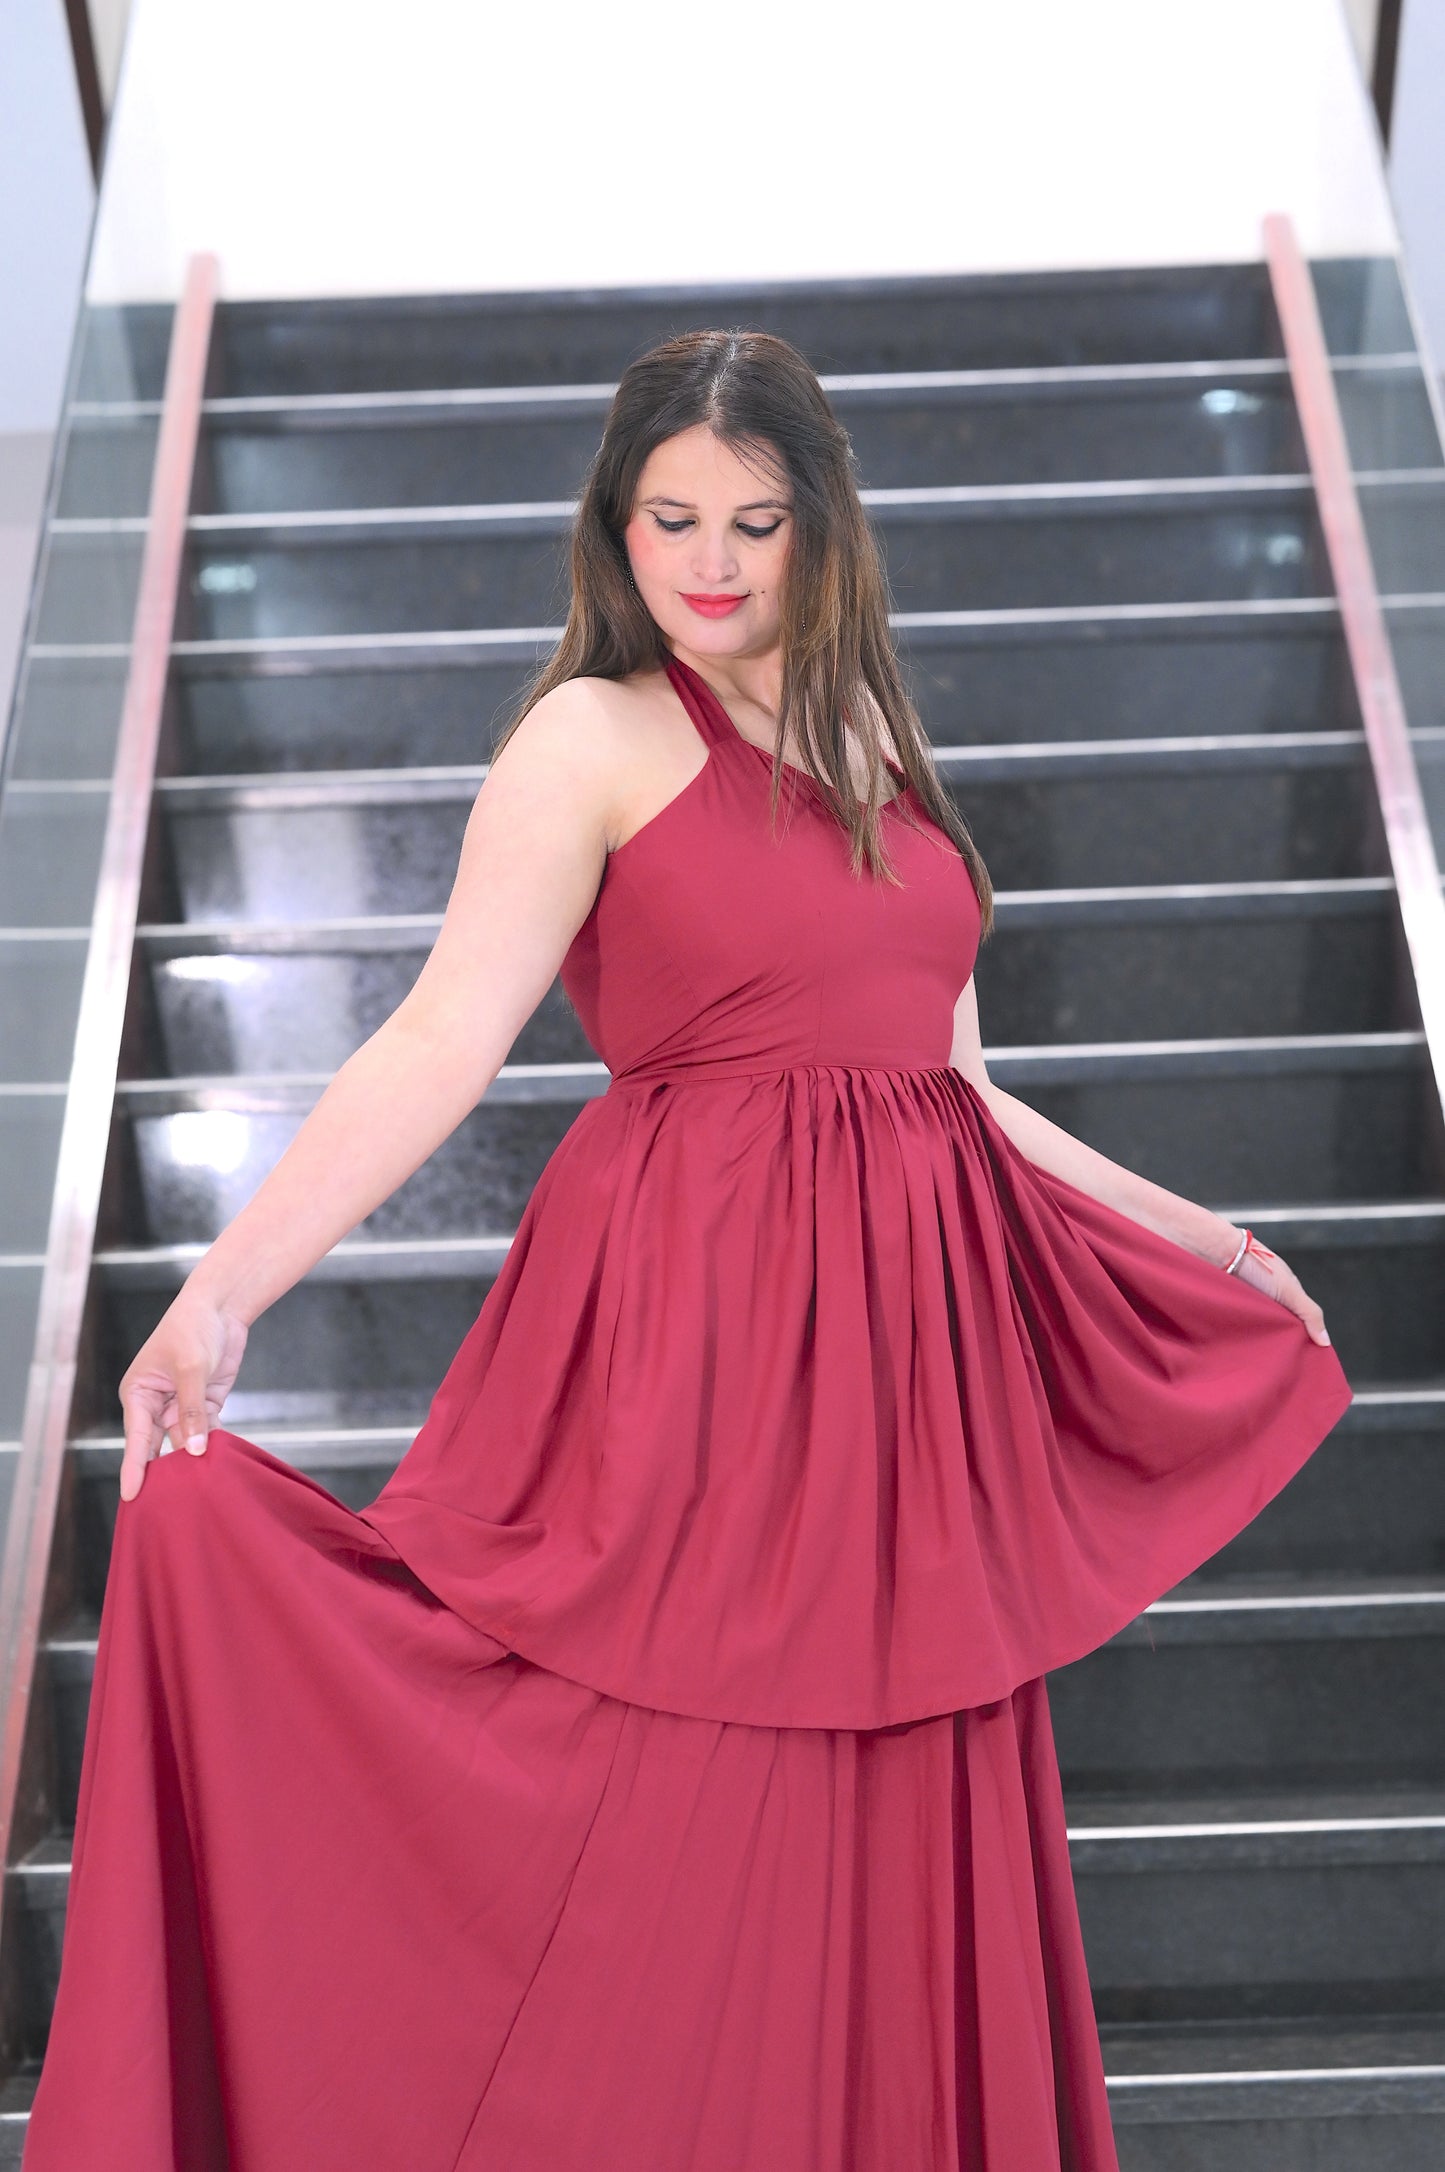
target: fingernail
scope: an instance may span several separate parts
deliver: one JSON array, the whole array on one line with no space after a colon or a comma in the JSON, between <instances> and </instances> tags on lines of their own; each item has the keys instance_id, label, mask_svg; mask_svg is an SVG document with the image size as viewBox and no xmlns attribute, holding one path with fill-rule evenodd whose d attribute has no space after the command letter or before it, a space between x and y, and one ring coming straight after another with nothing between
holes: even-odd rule
<instances>
[{"instance_id":1,"label":"fingernail","mask_svg":"<svg viewBox=\"0 0 1445 2172\"><path fill-rule=\"evenodd\" d=\"M1321 1338L1323 1343L1328 1344L1332 1341L1327 1330L1321 1329Z\"/></svg>"},{"instance_id":2,"label":"fingernail","mask_svg":"<svg viewBox=\"0 0 1445 2172\"><path fill-rule=\"evenodd\" d=\"M185 1445L188 1452L194 1455L198 1455L205 1451L207 1443L207 1438L203 1433L187 1438Z\"/></svg>"}]
</instances>

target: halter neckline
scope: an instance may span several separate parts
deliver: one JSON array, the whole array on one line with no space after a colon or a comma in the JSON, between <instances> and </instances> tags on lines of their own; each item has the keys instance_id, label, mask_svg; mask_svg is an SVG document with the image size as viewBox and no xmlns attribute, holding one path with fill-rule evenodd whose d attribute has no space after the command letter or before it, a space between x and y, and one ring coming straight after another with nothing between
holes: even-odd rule
<instances>
[{"instance_id":1,"label":"halter neckline","mask_svg":"<svg viewBox=\"0 0 1445 2172\"><path fill-rule=\"evenodd\" d=\"M748 738L736 725L721 699L700 673L670 652L665 667L676 686L678 673L694 694L707 726L704 734L710 745L731 741L751 750L771 766L775 759L773 751ZM800 782L824 796L824 789L810 771L798 764L782 760L781 767ZM883 809L895 805L908 790L908 781L901 765L885 755L886 766L900 781L899 790L882 803ZM854 794L855 803L861 807L864 803Z\"/></svg>"}]
</instances>

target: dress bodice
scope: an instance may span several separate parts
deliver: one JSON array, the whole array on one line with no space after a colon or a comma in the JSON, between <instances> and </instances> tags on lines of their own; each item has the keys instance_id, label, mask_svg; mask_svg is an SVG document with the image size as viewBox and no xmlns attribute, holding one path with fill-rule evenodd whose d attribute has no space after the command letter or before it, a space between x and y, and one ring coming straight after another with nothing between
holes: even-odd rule
<instances>
[{"instance_id":1,"label":"dress bodice","mask_svg":"<svg viewBox=\"0 0 1445 2172\"><path fill-rule=\"evenodd\" d=\"M675 797L610 855L595 903L563 961L560 977L592 1044L616 1078L809 1064L911 1068L946 1064L952 1043L954 1006L973 969L982 921L966 861L906 785L882 812L883 836L900 882L849 866L846 837L814 779L786 764L775 832L768 819L772 754L741 735L704 679L674 657L667 672L709 754L704 766Z\"/></svg>"}]
</instances>

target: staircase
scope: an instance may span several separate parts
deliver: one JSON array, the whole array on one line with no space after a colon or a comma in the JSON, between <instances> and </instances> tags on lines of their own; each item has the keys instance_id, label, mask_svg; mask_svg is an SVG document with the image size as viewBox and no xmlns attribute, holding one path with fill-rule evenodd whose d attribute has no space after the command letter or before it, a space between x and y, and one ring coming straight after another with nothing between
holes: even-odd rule
<instances>
[{"instance_id":1,"label":"staircase","mask_svg":"<svg viewBox=\"0 0 1445 2172\"><path fill-rule=\"evenodd\" d=\"M854 441L890 566L902 642L942 771L968 816L999 891L997 931L977 969L991 1075L1109 1156L1257 1228L1320 1298L1358 1401L1287 1493L1195 1578L1051 1685L1084 1921L1124 2172L1414 2172L1445 2153L1445 1182L1439 1122L1354 693L1265 271L1243 267L841 286L704 296L576 296L224 306L218 320L127 1035L29 1741L18 1857L8 1868L0 1995L13 2072L0 2098L0 2160L16 2164L59 1960L75 1790L120 1464L115 1381L199 1252L254 1188L337 1066L401 999L433 939L498 716L561 622L566 512L621 366L654 337L697 323L751 323L795 340L823 372ZM384 1483L472 1319L545 1158L606 1078L558 987L530 1021L491 1092L431 1161L257 1325L224 1418L359 1507ZM1445 569L1419 573L1442 461L1406 318L1370 266L1316 268L1348 428L1384 590L1445 591ZM97 520L144 513L169 312L125 316L141 397L77 411L37 634L59 656L129 636L129 595L98 580ZM1403 629L1418 690L1428 686L1439 617L1416 605Z\"/></svg>"}]
</instances>

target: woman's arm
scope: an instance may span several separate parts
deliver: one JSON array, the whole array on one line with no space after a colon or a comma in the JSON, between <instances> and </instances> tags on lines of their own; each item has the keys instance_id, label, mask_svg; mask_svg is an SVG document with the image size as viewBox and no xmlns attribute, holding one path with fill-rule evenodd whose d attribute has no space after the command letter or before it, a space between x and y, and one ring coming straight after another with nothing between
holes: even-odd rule
<instances>
[{"instance_id":1,"label":"woman's arm","mask_svg":"<svg viewBox=\"0 0 1445 2172\"><path fill-rule=\"evenodd\" d=\"M206 1251L120 1383L127 1430L120 1493L132 1499L164 1433L200 1453L208 1426L235 1377L249 1325L410 1176L477 1104L548 988L598 889L624 786L638 766L627 759L627 726L614 690L577 680L557 689L529 713L492 764L469 817L456 876L439 934L412 990L382 1026L342 1065L271 1172Z\"/></svg>"},{"instance_id":2,"label":"woman's arm","mask_svg":"<svg viewBox=\"0 0 1445 2172\"><path fill-rule=\"evenodd\" d=\"M1125 1168L1079 1140L989 1079L983 1057L974 979L971 975L956 1004L950 1064L969 1080L1009 1139L1028 1159L1126 1215L1224 1269L1234 1259L1244 1232L1228 1219ZM1236 1271L1299 1313L1317 1341L1328 1342L1321 1308L1307 1296L1286 1263L1272 1252L1260 1259L1251 1252Z\"/></svg>"}]
</instances>

